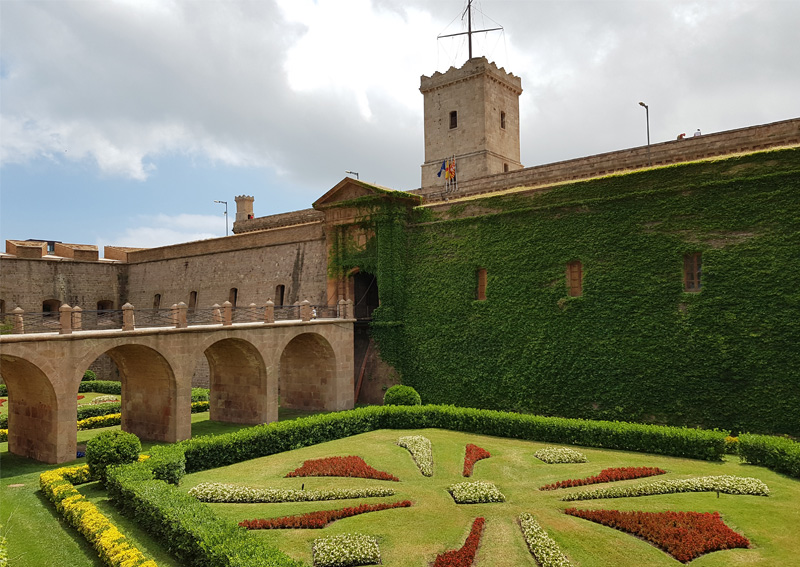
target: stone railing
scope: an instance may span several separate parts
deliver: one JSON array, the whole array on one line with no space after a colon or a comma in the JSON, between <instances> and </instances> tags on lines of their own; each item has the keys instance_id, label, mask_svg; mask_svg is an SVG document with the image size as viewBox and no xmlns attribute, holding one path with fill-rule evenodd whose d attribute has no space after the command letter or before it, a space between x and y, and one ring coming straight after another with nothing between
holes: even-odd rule
<instances>
[{"instance_id":1,"label":"stone railing","mask_svg":"<svg viewBox=\"0 0 800 567\"><path fill-rule=\"evenodd\" d=\"M313 305L307 300L295 305L277 306L270 300L264 306L258 306L254 303L243 307L235 307L227 300L221 305L215 304L211 308L190 310L183 301L167 309L145 309L137 310L128 302L119 310L87 311L65 304L61 305L58 312L26 312L18 307L12 311L3 328L3 334L22 334L47 333L70 334L74 332L102 330L118 330L127 331L146 328L186 328L192 326L216 325L229 326L236 324L253 323L273 324L277 321L297 321L308 322L312 320L354 319L354 309L352 300L340 300L337 305Z\"/></svg>"}]
</instances>

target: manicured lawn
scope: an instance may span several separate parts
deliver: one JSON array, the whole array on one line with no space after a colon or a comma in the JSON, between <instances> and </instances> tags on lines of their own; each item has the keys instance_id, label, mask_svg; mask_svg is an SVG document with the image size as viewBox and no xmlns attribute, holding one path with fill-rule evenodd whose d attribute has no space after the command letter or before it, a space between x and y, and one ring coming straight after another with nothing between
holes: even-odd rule
<instances>
[{"instance_id":1,"label":"manicured lawn","mask_svg":"<svg viewBox=\"0 0 800 567\"><path fill-rule=\"evenodd\" d=\"M267 538L293 557L311 562L311 540L326 535L356 531L379 536L384 565L418 567L429 564L438 553L461 546L476 516L486 517L486 526L475 566L535 566L515 520L523 512L530 512L579 567L676 566L681 564L656 548L627 534L562 513L566 507L653 511L678 510L704 512L719 511L727 525L751 540L753 549L715 552L691 562L694 567L767 566L792 564L800 554L796 528L800 523L800 482L761 468L740 464L737 457L716 463L579 447L588 458L588 463L548 465L532 457L545 444L438 430L398 431L382 430L186 476L180 487L185 491L202 482L228 482L257 487L320 488L388 486L398 491L393 497L292 504L209 504L219 515L234 520L273 517L361 504L411 499L415 506L366 514L338 521L323 530L261 530L252 532L254 537ZM9 455L5 442L0 445L0 521L7 536L12 565L24 567L61 566L92 567L101 565L95 553L73 529L65 528L50 504L38 493L38 474L54 467ZM768 484L773 494L768 497L722 495L699 493L571 502L559 501L565 493L583 488L539 492L538 486L566 479L588 477L607 467L654 466L669 471L657 479L726 474L757 477ZM401 482L340 478L283 478L308 459L359 454L374 468L399 476ZM466 480L461 476L466 443L474 443L489 451L492 457L476 462L471 480L491 481L506 495L506 503L456 505L446 490L448 485ZM180 566L161 547L109 504L104 492L93 483L81 486L80 491L94 502L141 549L161 566ZM433 442L434 476L422 477L407 450L394 444L399 436L421 434ZM193 415L193 435L217 434L237 430L240 426L210 422L207 413ZM98 434L103 429L79 432L79 444ZM653 479L639 479L616 484L634 484ZM281 419L296 416L281 411Z\"/></svg>"}]
</instances>

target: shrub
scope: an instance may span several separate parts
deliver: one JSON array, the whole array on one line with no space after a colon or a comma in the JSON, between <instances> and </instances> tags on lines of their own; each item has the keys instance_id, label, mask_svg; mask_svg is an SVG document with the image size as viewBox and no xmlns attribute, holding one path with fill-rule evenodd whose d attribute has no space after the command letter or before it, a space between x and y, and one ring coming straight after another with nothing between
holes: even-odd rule
<instances>
[{"instance_id":1,"label":"shrub","mask_svg":"<svg viewBox=\"0 0 800 567\"><path fill-rule=\"evenodd\" d=\"M738 449L740 459L745 462L766 467L770 469L800 479L800 444L787 438L762 435L744 434L739 436Z\"/></svg>"},{"instance_id":2,"label":"shrub","mask_svg":"<svg viewBox=\"0 0 800 567\"><path fill-rule=\"evenodd\" d=\"M119 425L121 424L121 413L113 413L115 414L110 414L86 418L78 421L77 424L78 431L109 427Z\"/></svg>"},{"instance_id":3,"label":"shrub","mask_svg":"<svg viewBox=\"0 0 800 567\"><path fill-rule=\"evenodd\" d=\"M93 381L97 380L97 375L94 371L90 370L86 370L82 378L82 382L87 381Z\"/></svg>"},{"instance_id":4,"label":"shrub","mask_svg":"<svg viewBox=\"0 0 800 567\"><path fill-rule=\"evenodd\" d=\"M150 452L150 457L146 462L146 466L152 470L155 479L161 480L177 486L185 474L185 453L180 447L173 445L162 445L153 447Z\"/></svg>"},{"instance_id":5,"label":"shrub","mask_svg":"<svg viewBox=\"0 0 800 567\"><path fill-rule=\"evenodd\" d=\"M383 401L384 405L411 406L421 405L421 398L415 389L409 386L399 385L394 385L388 389L385 393Z\"/></svg>"},{"instance_id":6,"label":"shrub","mask_svg":"<svg viewBox=\"0 0 800 567\"><path fill-rule=\"evenodd\" d=\"M104 485L106 480L106 469L109 465L133 463L137 461L141 450L141 443L136 435L118 430L114 430L101 433L87 442L86 451L86 460L92 477L98 479Z\"/></svg>"},{"instance_id":7,"label":"shrub","mask_svg":"<svg viewBox=\"0 0 800 567\"><path fill-rule=\"evenodd\" d=\"M209 389L203 388L192 388L191 393L191 402L199 402L203 401L208 402L209 400Z\"/></svg>"},{"instance_id":8,"label":"shrub","mask_svg":"<svg viewBox=\"0 0 800 567\"><path fill-rule=\"evenodd\" d=\"M0 442L6 442L8 439L8 430L6 429L0 429Z\"/></svg>"},{"instance_id":9,"label":"shrub","mask_svg":"<svg viewBox=\"0 0 800 567\"><path fill-rule=\"evenodd\" d=\"M92 392L110 394L121 395L121 382L115 381L92 380L83 382L83 380L79 386L79 393Z\"/></svg>"},{"instance_id":10,"label":"shrub","mask_svg":"<svg viewBox=\"0 0 800 567\"><path fill-rule=\"evenodd\" d=\"M105 402L94 404L87 404L78 406L77 413L77 420L81 420L93 417L108 415L117 413L121 413L121 403L117 401L115 402Z\"/></svg>"}]
</instances>

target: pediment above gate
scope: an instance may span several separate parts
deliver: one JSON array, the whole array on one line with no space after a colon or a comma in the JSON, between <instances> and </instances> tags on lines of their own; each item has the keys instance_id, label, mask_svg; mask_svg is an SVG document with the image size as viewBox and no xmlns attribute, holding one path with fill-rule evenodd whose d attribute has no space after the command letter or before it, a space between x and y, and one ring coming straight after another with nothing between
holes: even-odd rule
<instances>
[{"instance_id":1,"label":"pediment above gate","mask_svg":"<svg viewBox=\"0 0 800 567\"><path fill-rule=\"evenodd\" d=\"M421 204L423 198L410 193L390 189L351 178L346 177L311 205L314 209L325 212L326 222L334 224L344 224L354 222L368 214L371 209L380 207L381 203L396 203L403 204L410 208Z\"/></svg>"}]
</instances>

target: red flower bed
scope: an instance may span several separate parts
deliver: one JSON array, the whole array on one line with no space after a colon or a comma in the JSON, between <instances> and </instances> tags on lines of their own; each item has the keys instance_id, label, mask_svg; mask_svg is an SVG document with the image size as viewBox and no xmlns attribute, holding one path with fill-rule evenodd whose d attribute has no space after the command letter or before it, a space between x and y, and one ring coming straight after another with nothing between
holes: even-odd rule
<instances>
[{"instance_id":1,"label":"red flower bed","mask_svg":"<svg viewBox=\"0 0 800 567\"><path fill-rule=\"evenodd\" d=\"M480 541L485 522L484 517L479 517L474 520L471 530L464 544L460 549L448 551L438 555L433 563L433 567L470 567L473 563Z\"/></svg>"},{"instance_id":2,"label":"red flower bed","mask_svg":"<svg viewBox=\"0 0 800 567\"><path fill-rule=\"evenodd\" d=\"M83 395L78 395L77 398L77 400L80 400L85 398L85 396Z\"/></svg>"},{"instance_id":3,"label":"red flower bed","mask_svg":"<svg viewBox=\"0 0 800 567\"><path fill-rule=\"evenodd\" d=\"M386 472L379 471L366 464L362 458L357 456L347 456L345 457L332 457L310 460L305 461L303 465L294 471L287 474L286 477L329 476L367 478L372 479L398 481L400 479Z\"/></svg>"},{"instance_id":4,"label":"red flower bed","mask_svg":"<svg viewBox=\"0 0 800 567\"><path fill-rule=\"evenodd\" d=\"M560 481L554 484L543 485L539 490L552 490L599 483L613 482L666 474L665 470L654 467L625 467L623 468L611 468L603 469L600 474L582 479L571 479Z\"/></svg>"},{"instance_id":5,"label":"red flower bed","mask_svg":"<svg viewBox=\"0 0 800 567\"><path fill-rule=\"evenodd\" d=\"M0 407L2 407L2 405L8 400L5 398L0 398Z\"/></svg>"},{"instance_id":6,"label":"red flower bed","mask_svg":"<svg viewBox=\"0 0 800 567\"><path fill-rule=\"evenodd\" d=\"M490 457L490 453L487 451L473 444L466 444L466 453L464 462L463 475L465 477L471 476L475 462Z\"/></svg>"},{"instance_id":7,"label":"red flower bed","mask_svg":"<svg viewBox=\"0 0 800 567\"><path fill-rule=\"evenodd\" d=\"M320 529L337 520L365 513L401 507L410 507L413 502L407 500L389 504L365 504L355 507L349 507L337 510L322 511L290 516L267 519L244 520L238 524L250 530L259 529Z\"/></svg>"},{"instance_id":8,"label":"red flower bed","mask_svg":"<svg viewBox=\"0 0 800 567\"><path fill-rule=\"evenodd\" d=\"M729 528L721 519L719 513L675 512L670 511L658 513L636 511L624 512L613 510L579 510L570 507L565 513L608 526L637 536L664 550L680 562L687 563L704 554L720 550L749 547L748 539Z\"/></svg>"}]
</instances>

